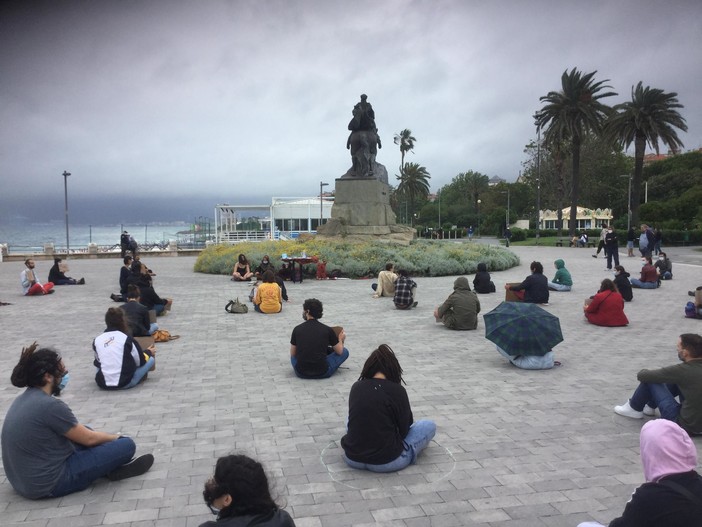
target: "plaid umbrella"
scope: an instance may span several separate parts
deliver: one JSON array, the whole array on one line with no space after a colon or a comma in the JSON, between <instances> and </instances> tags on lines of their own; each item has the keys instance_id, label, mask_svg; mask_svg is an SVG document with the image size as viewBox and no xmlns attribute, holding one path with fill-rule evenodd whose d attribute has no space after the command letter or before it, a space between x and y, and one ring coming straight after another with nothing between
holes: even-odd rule
<instances>
[{"instance_id":1,"label":"plaid umbrella","mask_svg":"<svg viewBox=\"0 0 702 527\"><path fill-rule=\"evenodd\" d=\"M563 340L559 318L532 303L502 302L499 306L484 315L487 339L493 342L512 356L523 355L535 355L542 356Z\"/></svg>"}]
</instances>

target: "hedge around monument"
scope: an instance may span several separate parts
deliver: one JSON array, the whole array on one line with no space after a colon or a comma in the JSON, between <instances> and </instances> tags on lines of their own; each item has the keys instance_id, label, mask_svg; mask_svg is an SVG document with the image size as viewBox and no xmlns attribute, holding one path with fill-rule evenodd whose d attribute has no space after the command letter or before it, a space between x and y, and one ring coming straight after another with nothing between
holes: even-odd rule
<instances>
[{"instance_id":1,"label":"hedge around monument","mask_svg":"<svg viewBox=\"0 0 702 527\"><path fill-rule=\"evenodd\" d=\"M207 248L200 254L194 266L194 272L230 275L239 254L245 254L253 272L266 254L278 270L282 253L290 257L301 256L303 252L309 257L316 256L322 261L327 261L326 269L328 273L332 270L340 269L343 277L358 278L377 275L388 262L393 262L396 269L405 269L413 276L449 276L475 274L479 262L484 262L490 272L505 270L519 264L519 258L506 248L475 243L454 243L426 240L416 240L408 246L398 246L375 242L347 242L316 239L312 237L303 237L299 240L272 242L250 242L214 245Z\"/></svg>"}]
</instances>

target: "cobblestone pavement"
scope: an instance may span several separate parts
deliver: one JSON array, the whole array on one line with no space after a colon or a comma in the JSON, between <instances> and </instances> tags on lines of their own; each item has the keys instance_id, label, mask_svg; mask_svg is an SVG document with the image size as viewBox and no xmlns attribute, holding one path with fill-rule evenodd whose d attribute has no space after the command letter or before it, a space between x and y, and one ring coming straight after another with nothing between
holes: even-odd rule
<instances>
[{"instance_id":1,"label":"cobblestone pavement","mask_svg":"<svg viewBox=\"0 0 702 527\"><path fill-rule=\"evenodd\" d=\"M18 497L0 471L0 524L30 526L196 526L211 517L200 492L219 455L238 451L262 460L271 476L279 502L291 513L299 527L385 525L410 527L468 525L499 527L572 526L589 518L606 523L621 512L632 490L643 481L638 456L638 436L642 421L615 416L612 407L625 401L636 385L635 373L641 368L675 364L677 335L702 330L702 322L682 317L688 290L702 283L702 254L688 249L670 249L676 277L657 290L635 290L635 300L625 307L632 324L625 328L599 328L585 323L580 306L608 275L603 258L592 259L592 250L549 247L512 247L521 259L521 266L492 274L498 288L526 277L531 260L543 261L549 279L553 274L552 260L563 257L576 282L572 293L553 293L546 309L560 317L565 339L555 350L562 366L550 371L521 371L506 363L485 338L482 317L477 332L452 332L434 323L431 310L451 292L454 277L417 278L419 307L410 311L395 311L390 299L372 299L369 280L308 281L288 286L290 300L279 315L227 315L223 307L230 298L246 299L250 287L230 282L227 277L194 274L194 257L143 257L156 273L155 290L175 299L173 311L159 323L181 339L158 345L157 368L143 385L126 392L102 392L93 381L91 341L103 328L103 317L117 284L120 260L70 260L70 276L86 278L87 286L64 286L48 297L23 297L18 283L22 262L0 263L0 300L14 304L0 308L0 418L20 391L8 382L22 346L36 340L59 350L71 372L71 384L63 396L81 422L97 429L133 435L140 453L153 452L156 464L145 476L117 482L102 480L85 491L59 499L31 501ZM415 418L433 418L439 427L435 439L416 464L399 473L380 475L350 470L341 462L339 442L347 413L347 395L369 352L384 341L396 351L403 366ZM303 300L314 296L324 302L324 323L345 326L350 358L333 378L317 382L295 378L289 364L289 339L292 328L301 321ZM483 314L501 303L503 293L480 296ZM635 276L641 260L622 256L622 262ZM40 275L48 274L50 262L37 262Z\"/></svg>"}]
</instances>

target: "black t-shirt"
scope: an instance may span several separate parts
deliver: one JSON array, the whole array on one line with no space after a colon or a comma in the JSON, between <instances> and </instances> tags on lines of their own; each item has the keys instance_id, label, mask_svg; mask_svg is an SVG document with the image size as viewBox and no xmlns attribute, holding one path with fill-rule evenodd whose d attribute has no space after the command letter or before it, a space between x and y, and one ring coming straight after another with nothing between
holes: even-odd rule
<instances>
[{"instance_id":1,"label":"black t-shirt","mask_svg":"<svg viewBox=\"0 0 702 527\"><path fill-rule=\"evenodd\" d=\"M337 336L333 329L315 319L310 319L295 327L293 330L290 343L296 346L296 353L297 361L296 370L302 375L309 377L316 377L324 375L328 369L328 365L326 359L329 346L335 346L339 341Z\"/></svg>"},{"instance_id":2,"label":"black t-shirt","mask_svg":"<svg viewBox=\"0 0 702 527\"><path fill-rule=\"evenodd\" d=\"M352 387L349 396L349 413L348 432L341 440L341 445L349 459L362 463L378 465L388 463L396 459L404 449L404 440L413 422L412 412L406 391L402 385L385 379L364 379L356 382Z\"/></svg>"}]
</instances>

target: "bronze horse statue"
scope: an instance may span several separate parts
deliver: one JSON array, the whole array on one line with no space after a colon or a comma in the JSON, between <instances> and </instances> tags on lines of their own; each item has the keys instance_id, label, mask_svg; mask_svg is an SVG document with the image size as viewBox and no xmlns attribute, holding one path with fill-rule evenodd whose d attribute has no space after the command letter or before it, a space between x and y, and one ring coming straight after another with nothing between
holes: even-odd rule
<instances>
[{"instance_id":1,"label":"bronze horse statue","mask_svg":"<svg viewBox=\"0 0 702 527\"><path fill-rule=\"evenodd\" d=\"M377 153L377 149L382 147L373 119L368 117L357 105L353 111L353 117L348 126L348 128L351 132L347 140L347 147L350 151L352 159L352 169L349 174L358 177L374 177L373 170Z\"/></svg>"}]
</instances>

